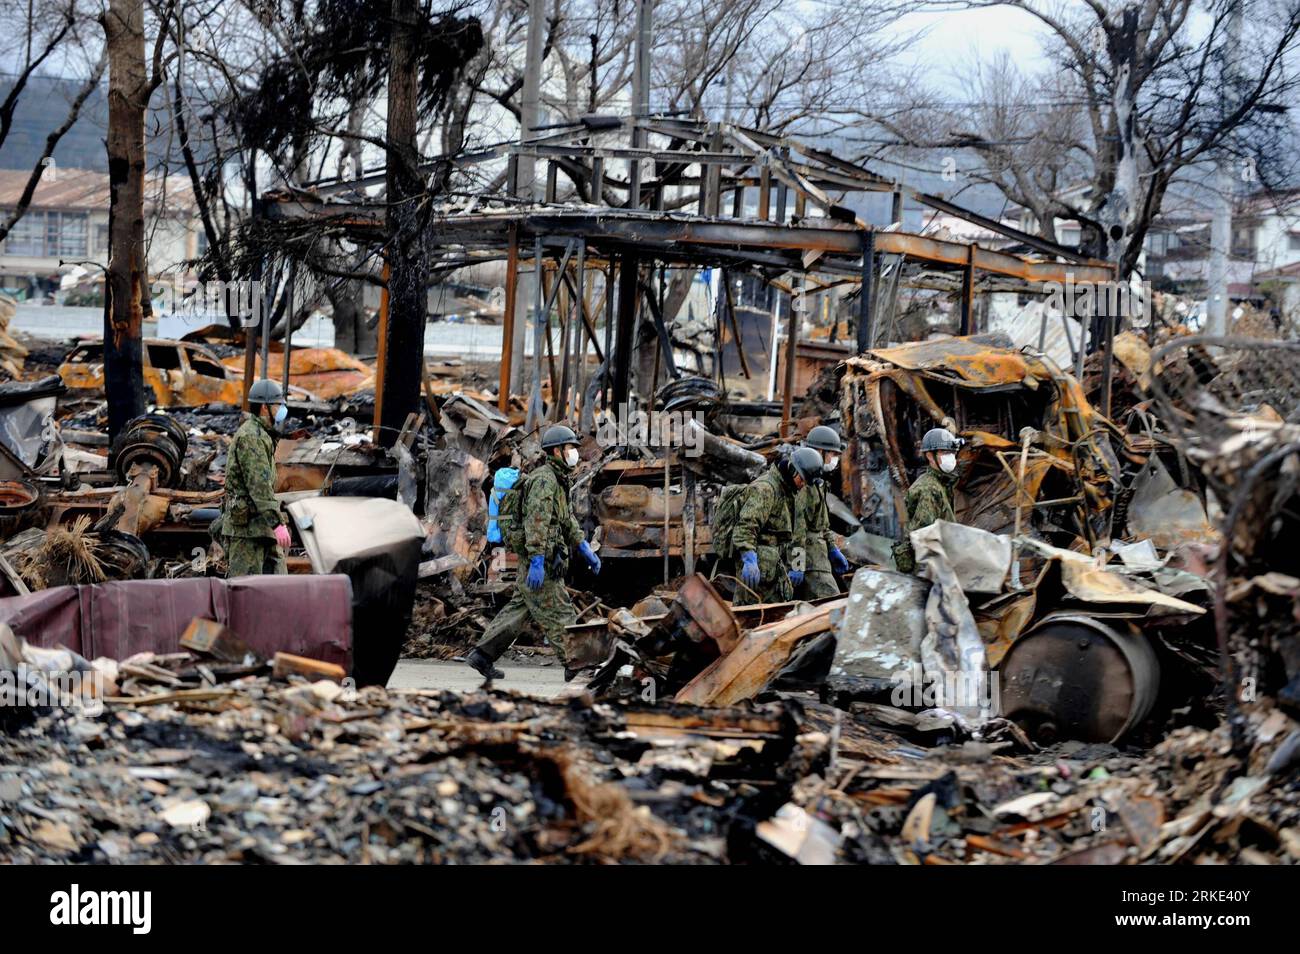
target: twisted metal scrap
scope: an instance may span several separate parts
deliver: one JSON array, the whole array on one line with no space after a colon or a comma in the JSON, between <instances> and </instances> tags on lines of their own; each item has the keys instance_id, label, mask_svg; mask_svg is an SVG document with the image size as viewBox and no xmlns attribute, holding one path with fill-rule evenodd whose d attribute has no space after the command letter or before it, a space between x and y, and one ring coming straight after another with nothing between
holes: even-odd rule
<instances>
[{"instance_id":1,"label":"twisted metal scrap","mask_svg":"<svg viewBox=\"0 0 1300 954\"><path fill-rule=\"evenodd\" d=\"M1278 482L1287 463L1300 449L1300 342L1231 337L1193 336L1172 340L1152 354L1152 393L1166 429L1181 443L1189 458L1197 462L1223 504L1222 543L1217 561L1214 612L1223 690L1235 747L1244 752L1244 723L1236 703L1236 668L1230 649L1230 624L1226 585L1233 560L1244 567L1250 561L1250 550L1234 553L1237 525L1247 513L1262 528L1291 495L1287 493L1256 494L1270 480Z\"/></svg>"}]
</instances>

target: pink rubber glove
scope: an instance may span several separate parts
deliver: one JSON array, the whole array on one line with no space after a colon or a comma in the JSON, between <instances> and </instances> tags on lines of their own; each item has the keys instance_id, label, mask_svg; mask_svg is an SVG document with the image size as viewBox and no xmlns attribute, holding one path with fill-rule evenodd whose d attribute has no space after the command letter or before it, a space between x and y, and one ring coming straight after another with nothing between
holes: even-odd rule
<instances>
[{"instance_id":1,"label":"pink rubber glove","mask_svg":"<svg viewBox=\"0 0 1300 954\"><path fill-rule=\"evenodd\" d=\"M276 526L274 533L275 538L279 546L283 549L288 550L291 544L291 539L289 531L285 525L281 524Z\"/></svg>"}]
</instances>

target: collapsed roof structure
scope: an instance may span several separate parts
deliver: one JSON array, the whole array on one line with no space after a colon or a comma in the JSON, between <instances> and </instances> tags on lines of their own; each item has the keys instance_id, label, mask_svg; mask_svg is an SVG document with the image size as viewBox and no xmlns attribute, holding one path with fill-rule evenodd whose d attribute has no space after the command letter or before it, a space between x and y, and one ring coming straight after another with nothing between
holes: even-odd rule
<instances>
[{"instance_id":1,"label":"collapsed roof structure","mask_svg":"<svg viewBox=\"0 0 1300 954\"><path fill-rule=\"evenodd\" d=\"M544 321L536 325L530 421L577 417L581 371L575 359L589 344L602 363L600 383L607 407L627 401L638 310L653 322L669 379L677 376L663 303L643 276L643 267L717 267L725 271L758 271L800 306L810 296L845 288L857 290L856 341L844 354L861 353L887 340L887 323L900 287L939 289L961 296L960 334L975 333L973 300L977 292L1004 289L1042 295L1045 283L1110 283L1113 266L894 181L809 144L730 124L653 116L632 118L592 115L527 140L504 142L474 152L432 158L421 172L505 166L504 192L448 193L429 213L426 229L437 252L434 274L485 261L507 261L500 400L505 409L514 365L523 360L518 291L521 262L565 277L535 284L533 322L548 314L566 285L559 349L552 343ZM313 183L309 188L267 194L265 216L290 231L303 224L374 247L385 233L386 206L364 192L385 180L382 168L355 180ZM1024 255L900 230L903 204L907 199L964 218L1016 242ZM893 199L892 224L881 229L867 224L846 203L867 193L889 193ZM786 341L783 422L790 424L799 321L791 314ZM521 163L545 163L545 188L541 203L517 197ZM552 407L544 409L541 398L542 340L550 356ZM561 174L571 182L572 196L560 201ZM604 308L605 340L598 340L596 315ZM734 308L726 316L735 330Z\"/></svg>"}]
</instances>

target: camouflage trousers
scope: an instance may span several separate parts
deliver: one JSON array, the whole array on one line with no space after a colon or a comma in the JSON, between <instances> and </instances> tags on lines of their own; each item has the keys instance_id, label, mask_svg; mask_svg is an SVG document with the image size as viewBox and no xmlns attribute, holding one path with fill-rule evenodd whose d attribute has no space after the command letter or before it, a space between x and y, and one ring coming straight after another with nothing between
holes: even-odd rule
<instances>
[{"instance_id":1,"label":"camouflage trousers","mask_svg":"<svg viewBox=\"0 0 1300 954\"><path fill-rule=\"evenodd\" d=\"M841 591L836 578L832 572L810 570L805 572L804 580L797 593L800 598L810 600L841 595Z\"/></svg>"},{"instance_id":2,"label":"camouflage trousers","mask_svg":"<svg viewBox=\"0 0 1300 954\"><path fill-rule=\"evenodd\" d=\"M840 595L841 591L831 567L828 549L824 539L809 540L806 548L807 566L803 582L797 590L797 596L803 599L815 599Z\"/></svg>"},{"instance_id":3,"label":"camouflage trousers","mask_svg":"<svg viewBox=\"0 0 1300 954\"><path fill-rule=\"evenodd\" d=\"M537 591L530 589L522 578L517 582L514 595L493 620L476 646L492 660L498 659L510 646L530 621L538 627L546 640L553 648L559 661L565 661L565 627L576 622L577 614L562 580L548 577Z\"/></svg>"},{"instance_id":4,"label":"camouflage trousers","mask_svg":"<svg viewBox=\"0 0 1300 954\"><path fill-rule=\"evenodd\" d=\"M788 569L777 547L759 546L757 552L760 575L760 584L753 592L741 579L742 560L737 558L733 572L736 580L735 596L732 604L740 606L761 603L784 602L793 599L793 588L788 576Z\"/></svg>"},{"instance_id":5,"label":"camouflage trousers","mask_svg":"<svg viewBox=\"0 0 1300 954\"><path fill-rule=\"evenodd\" d=\"M231 537L223 536L221 543L227 559L227 578L250 575L273 574L285 574L287 570L284 553L274 539L260 538Z\"/></svg>"}]
</instances>

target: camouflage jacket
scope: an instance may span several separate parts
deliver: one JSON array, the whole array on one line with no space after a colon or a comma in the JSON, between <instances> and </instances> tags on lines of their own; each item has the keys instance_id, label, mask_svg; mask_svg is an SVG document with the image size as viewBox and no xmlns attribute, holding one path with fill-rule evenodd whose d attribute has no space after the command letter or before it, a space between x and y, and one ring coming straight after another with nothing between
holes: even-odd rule
<instances>
[{"instance_id":1,"label":"camouflage jacket","mask_svg":"<svg viewBox=\"0 0 1300 954\"><path fill-rule=\"evenodd\" d=\"M803 544L810 552L810 558L813 550L824 554L829 552L829 548L835 546L836 542L830 528L826 485L813 483L805 485L799 492L796 498L796 507L805 532Z\"/></svg>"},{"instance_id":2,"label":"camouflage jacket","mask_svg":"<svg viewBox=\"0 0 1300 954\"><path fill-rule=\"evenodd\" d=\"M267 425L255 416L249 414L236 432L228 451L226 471L225 492L222 511L222 532L225 536L239 538L273 538L275 527L282 522L279 504L274 495L275 472L274 457L274 440Z\"/></svg>"},{"instance_id":3,"label":"camouflage jacket","mask_svg":"<svg viewBox=\"0 0 1300 954\"><path fill-rule=\"evenodd\" d=\"M732 536L734 548L738 554L764 547L778 548L784 560L792 546L802 546L803 530L792 492L788 488L775 464L761 476L748 485Z\"/></svg>"},{"instance_id":4,"label":"camouflage jacket","mask_svg":"<svg viewBox=\"0 0 1300 954\"><path fill-rule=\"evenodd\" d=\"M528 473L522 484L521 495L525 548L524 556L544 555L549 556L559 551L567 555L567 547L577 545L584 539L582 531L571 511L569 500L569 475L562 465L551 457Z\"/></svg>"},{"instance_id":5,"label":"camouflage jacket","mask_svg":"<svg viewBox=\"0 0 1300 954\"><path fill-rule=\"evenodd\" d=\"M953 479L928 466L926 471L914 481L905 496L907 516L903 540L894 546L895 563L900 571L909 573L915 570L915 557L910 540L911 532L928 526L938 520L955 521L953 505Z\"/></svg>"}]
</instances>

